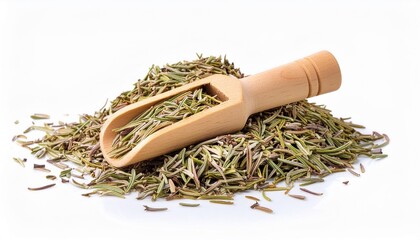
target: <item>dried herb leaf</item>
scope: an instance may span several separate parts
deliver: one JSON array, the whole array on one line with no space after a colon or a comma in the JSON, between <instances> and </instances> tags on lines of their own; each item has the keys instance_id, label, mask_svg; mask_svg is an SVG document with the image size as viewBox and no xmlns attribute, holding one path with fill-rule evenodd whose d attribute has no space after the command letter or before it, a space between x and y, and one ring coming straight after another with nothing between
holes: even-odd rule
<instances>
[{"instance_id":1,"label":"dried herb leaf","mask_svg":"<svg viewBox=\"0 0 420 240\"><path fill-rule=\"evenodd\" d=\"M259 201L261 200L257 198L252 196L244 196L247 198L255 201Z\"/></svg>"},{"instance_id":2,"label":"dried herb leaf","mask_svg":"<svg viewBox=\"0 0 420 240\"><path fill-rule=\"evenodd\" d=\"M266 207L260 206L258 202L255 202L254 204L250 206L251 209L255 209L268 213L273 213L273 210Z\"/></svg>"},{"instance_id":3,"label":"dried herb leaf","mask_svg":"<svg viewBox=\"0 0 420 240\"><path fill-rule=\"evenodd\" d=\"M320 193L314 192L305 188L300 188L300 190L311 194L314 195L320 196L324 194L322 193Z\"/></svg>"},{"instance_id":4,"label":"dried herb leaf","mask_svg":"<svg viewBox=\"0 0 420 240\"><path fill-rule=\"evenodd\" d=\"M180 202L179 205L187 207L197 207L201 204L186 203Z\"/></svg>"},{"instance_id":5,"label":"dried herb leaf","mask_svg":"<svg viewBox=\"0 0 420 240\"><path fill-rule=\"evenodd\" d=\"M301 200L305 200L306 198L306 197L302 195L292 194L288 194L288 196Z\"/></svg>"},{"instance_id":6,"label":"dried herb leaf","mask_svg":"<svg viewBox=\"0 0 420 240\"><path fill-rule=\"evenodd\" d=\"M13 157L13 160L18 163L23 167L25 167L25 159L17 158L18 157Z\"/></svg>"},{"instance_id":7,"label":"dried herb leaf","mask_svg":"<svg viewBox=\"0 0 420 240\"><path fill-rule=\"evenodd\" d=\"M209 202L217 204L232 205L235 203L231 201L216 200L210 200Z\"/></svg>"},{"instance_id":8,"label":"dried herb leaf","mask_svg":"<svg viewBox=\"0 0 420 240\"><path fill-rule=\"evenodd\" d=\"M72 169L70 168L62 171L61 170L59 177L64 178L62 177L70 178Z\"/></svg>"},{"instance_id":9,"label":"dried herb leaf","mask_svg":"<svg viewBox=\"0 0 420 240\"><path fill-rule=\"evenodd\" d=\"M46 114L36 113L32 115L31 114L31 118L35 120L45 119L49 119L50 117L50 116Z\"/></svg>"},{"instance_id":10,"label":"dried herb leaf","mask_svg":"<svg viewBox=\"0 0 420 240\"><path fill-rule=\"evenodd\" d=\"M145 211L157 212L158 211L165 211L169 209L167 208L156 208L150 207L146 205L143 205L145 209Z\"/></svg>"},{"instance_id":11,"label":"dried herb leaf","mask_svg":"<svg viewBox=\"0 0 420 240\"><path fill-rule=\"evenodd\" d=\"M233 197L232 196L224 195L203 195L198 198L198 199L205 200L233 200Z\"/></svg>"},{"instance_id":12,"label":"dried herb leaf","mask_svg":"<svg viewBox=\"0 0 420 240\"><path fill-rule=\"evenodd\" d=\"M256 206L253 208L267 213L273 213L273 210L269 208L261 206Z\"/></svg>"},{"instance_id":13,"label":"dried herb leaf","mask_svg":"<svg viewBox=\"0 0 420 240\"><path fill-rule=\"evenodd\" d=\"M53 175L47 175L46 178L50 180L55 180L57 177Z\"/></svg>"},{"instance_id":14,"label":"dried herb leaf","mask_svg":"<svg viewBox=\"0 0 420 240\"><path fill-rule=\"evenodd\" d=\"M262 191L262 195L264 199L268 201L272 201L271 198L270 198L266 195L265 191Z\"/></svg>"},{"instance_id":15,"label":"dried herb leaf","mask_svg":"<svg viewBox=\"0 0 420 240\"><path fill-rule=\"evenodd\" d=\"M28 190L35 191L47 189L52 187L56 185L54 182L53 184L51 184L39 187L28 187Z\"/></svg>"},{"instance_id":16,"label":"dried herb leaf","mask_svg":"<svg viewBox=\"0 0 420 240\"><path fill-rule=\"evenodd\" d=\"M356 172L350 168L347 169L348 171L349 172L355 176L360 177L360 174Z\"/></svg>"}]
</instances>

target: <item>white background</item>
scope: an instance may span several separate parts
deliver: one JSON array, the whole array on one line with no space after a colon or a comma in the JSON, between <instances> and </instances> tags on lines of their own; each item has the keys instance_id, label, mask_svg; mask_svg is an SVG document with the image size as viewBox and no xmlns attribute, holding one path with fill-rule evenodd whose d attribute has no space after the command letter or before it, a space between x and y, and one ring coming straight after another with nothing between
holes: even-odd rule
<instances>
[{"instance_id":1,"label":"white background","mask_svg":"<svg viewBox=\"0 0 420 240\"><path fill-rule=\"evenodd\" d=\"M241 238L264 239L420 239L419 170L419 110L420 4L414 1L150 1L1 1L0 6L0 187L0 239L188 239L237 239ZM256 73L323 49L330 50L337 58L342 69L343 83L340 90L311 100L327 105L336 116L352 116L354 122L364 124L368 129L387 133L393 142L383 150L391 156L382 160L361 159L367 170L359 179L347 173L328 177L325 183L310 188L325 193L322 197L311 196L305 201L291 199L278 192L269 195L274 201L261 203L275 211L272 215L248 209L251 202L237 194L234 206L221 206L202 203L199 208L182 208L175 202L159 201L155 203L134 200L134 195L124 199L94 197L89 199L79 196L83 192L73 186L60 184L50 190L31 192L26 187L48 184L43 172L35 172L30 168L37 160L11 142L12 136L24 130L31 122L28 116L35 112L48 113L56 119L69 121L81 113L91 113L101 107L107 98L112 99L124 90L129 90L137 79L143 77L151 64L173 63L179 60L195 58L195 52L207 55L226 55L248 74ZM142 204L170 207L168 212L151 213L143 211ZM12 160L12 156L29 157L27 167L23 169ZM348 187L341 184L345 180L350 180ZM257 191L248 193L262 198ZM17 125L12 123L18 119L21 123Z\"/></svg>"}]
</instances>

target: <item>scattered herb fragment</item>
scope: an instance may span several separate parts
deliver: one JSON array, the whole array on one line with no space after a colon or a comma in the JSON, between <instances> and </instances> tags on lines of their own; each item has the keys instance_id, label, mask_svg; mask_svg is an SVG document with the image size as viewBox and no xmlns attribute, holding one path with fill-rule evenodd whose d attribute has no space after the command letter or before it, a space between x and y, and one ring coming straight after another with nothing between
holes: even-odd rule
<instances>
[{"instance_id":1,"label":"scattered herb fragment","mask_svg":"<svg viewBox=\"0 0 420 240\"><path fill-rule=\"evenodd\" d=\"M257 198L252 196L244 196L247 198L258 202L259 201L261 200Z\"/></svg>"},{"instance_id":2,"label":"scattered herb fragment","mask_svg":"<svg viewBox=\"0 0 420 240\"><path fill-rule=\"evenodd\" d=\"M196 203L198 204L190 203L186 203L180 202L179 205L187 207L197 207L201 204Z\"/></svg>"},{"instance_id":3,"label":"scattered herb fragment","mask_svg":"<svg viewBox=\"0 0 420 240\"><path fill-rule=\"evenodd\" d=\"M50 180L55 180L57 177L53 175L47 175L46 178Z\"/></svg>"},{"instance_id":4,"label":"scattered herb fragment","mask_svg":"<svg viewBox=\"0 0 420 240\"><path fill-rule=\"evenodd\" d=\"M13 157L13 160L18 163L23 167L25 167L25 165L26 159L22 159L17 157Z\"/></svg>"},{"instance_id":5,"label":"scattered herb fragment","mask_svg":"<svg viewBox=\"0 0 420 240\"><path fill-rule=\"evenodd\" d=\"M44 164L34 164L33 167L34 170L43 171L48 173L51 172L49 169L46 169Z\"/></svg>"},{"instance_id":6,"label":"scattered herb fragment","mask_svg":"<svg viewBox=\"0 0 420 240\"><path fill-rule=\"evenodd\" d=\"M292 194L288 194L288 196L301 200L305 200L306 198L306 197L302 195Z\"/></svg>"},{"instance_id":7,"label":"scattered herb fragment","mask_svg":"<svg viewBox=\"0 0 420 240\"><path fill-rule=\"evenodd\" d=\"M169 209L167 208L156 208L150 207L146 205L143 205L145 209L143 210L148 211L154 212L161 211L165 211Z\"/></svg>"},{"instance_id":8,"label":"scattered herb fragment","mask_svg":"<svg viewBox=\"0 0 420 240\"><path fill-rule=\"evenodd\" d=\"M59 176L62 178L64 177L69 178L71 177L71 173L72 169L70 168L65 170L64 170L60 172Z\"/></svg>"},{"instance_id":9,"label":"scattered herb fragment","mask_svg":"<svg viewBox=\"0 0 420 240\"><path fill-rule=\"evenodd\" d=\"M48 119L50 118L50 116L46 114L34 113L36 114L31 115L31 118L35 120Z\"/></svg>"},{"instance_id":10,"label":"scattered herb fragment","mask_svg":"<svg viewBox=\"0 0 420 240\"><path fill-rule=\"evenodd\" d=\"M300 190L311 194L319 196L323 195L323 193L320 193L314 192L305 188L300 188Z\"/></svg>"},{"instance_id":11,"label":"scattered herb fragment","mask_svg":"<svg viewBox=\"0 0 420 240\"><path fill-rule=\"evenodd\" d=\"M273 213L273 210L269 208L261 206L256 206L253 208L267 213Z\"/></svg>"},{"instance_id":12,"label":"scattered herb fragment","mask_svg":"<svg viewBox=\"0 0 420 240\"><path fill-rule=\"evenodd\" d=\"M34 187L28 187L28 190L35 191L47 189L52 187L56 185L55 183L47 185L39 187L32 188Z\"/></svg>"},{"instance_id":13,"label":"scattered herb fragment","mask_svg":"<svg viewBox=\"0 0 420 240\"><path fill-rule=\"evenodd\" d=\"M356 172L350 168L347 169L348 171L349 172L355 176L360 177L360 174Z\"/></svg>"},{"instance_id":14,"label":"scattered herb fragment","mask_svg":"<svg viewBox=\"0 0 420 240\"><path fill-rule=\"evenodd\" d=\"M231 201L217 200L210 200L209 202L217 204L231 205L235 204Z\"/></svg>"},{"instance_id":15,"label":"scattered herb fragment","mask_svg":"<svg viewBox=\"0 0 420 240\"><path fill-rule=\"evenodd\" d=\"M265 191L262 191L262 195L264 199L268 201L272 201L271 198L270 198L266 195Z\"/></svg>"},{"instance_id":16,"label":"scattered herb fragment","mask_svg":"<svg viewBox=\"0 0 420 240\"><path fill-rule=\"evenodd\" d=\"M250 209L255 209L268 213L273 213L273 210L269 208L261 206L260 206L258 202L257 202L250 206L252 208Z\"/></svg>"}]
</instances>

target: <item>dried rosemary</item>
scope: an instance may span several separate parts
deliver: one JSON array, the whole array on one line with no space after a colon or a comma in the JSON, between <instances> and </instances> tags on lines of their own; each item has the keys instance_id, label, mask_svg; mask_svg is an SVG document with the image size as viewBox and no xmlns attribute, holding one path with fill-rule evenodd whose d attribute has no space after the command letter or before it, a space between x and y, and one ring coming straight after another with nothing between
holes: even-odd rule
<instances>
[{"instance_id":1,"label":"dried rosemary","mask_svg":"<svg viewBox=\"0 0 420 240\"><path fill-rule=\"evenodd\" d=\"M306 197L302 195L292 194L288 194L288 196L301 200L305 200L306 198Z\"/></svg>"},{"instance_id":2,"label":"dried rosemary","mask_svg":"<svg viewBox=\"0 0 420 240\"><path fill-rule=\"evenodd\" d=\"M180 202L179 204L180 206L189 207L197 207L201 205L197 203L186 203Z\"/></svg>"},{"instance_id":3,"label":"dried rosemary","mask_svg":"<svg viewBox=\"0 0 420 240\"><path fill-rule=\"evenodd\" d=\"M244 196L249 199L257 202L261 200L257 198L252 196Z\"/></svg>"},{"instance_id":4,"label":"dried rosemary","mask_svg":"<svg viewBox=\"0 0 420 240\"><path fill-rule=\"evenodd\" d=\"M143 205L145 209L143 210L147 211L156 212L161 211L165 211L169 209L167 208L156 208L150 207L146 205Z\"/></svg>"},{"instance_id":5,"label":"dried rosemary","mask_svg":"<svg viewBox=\"0 0 420 240\"><path fill-rule=\"evenodd\" d=\"M363 173L365 173L365 168L363 164L361 162L359 166L360 166L360 171Z\"/></svg>"},{"instance_id":6,"label":"dried rosemary","mask_svg":"<svg viewBox=\"0 0 420 240\"><path fill-rule=\"evenodd\" d=\"M63 170L59 176L64 183L76 176L92 178L74 185L91 190L83 196L100 195L109 195L121 197L131 192L137 192L139 200L150 196L154 201L158 198L177 199L181 198L194 199L213 199L212 202L219 202L231 198L232 193L253 189L261 191L284 190L288 193L296 180L303 179L302 186L323 181L323 177L329 174L349 170L361 154L374 159L386 157L381 150L389 141L388 136L377 133L363 134L355 129L363 126L354 124L347 119L334 117L329 110L322 106L302 101L252 115L243 129L236 133L216 137L155 159L151 161L145 161L123 169L117 169L110 166L104 159L98 143L100 128L109 115L130 104L214 74L231 75L240 79L244 76L239 69L227 60L220 57L199 57L195 60L168 64L163 67L152 66L146 76L135 83L133 89L122 93L107 106L102 108L93 114L83 114L78 122L35 125L28 128L25 132L40 131L44 133L43 138L30 140L23 137L14 138L15 142L30 150L35 157L42 159L46 158L48 163ZM202 106L191 107L200 99L188 100L182 111L190 113L190 109L204 109L208 100L212 100L212 104L217 104L217 99L201 92L201 99L208 97ZM169 119L171 124L176 120L170 118L171 112L183 107L166 108L170 103L163 103L163 120L155 119L150 124L158 126ZM131 130L132 125L120 130L120 137L124 138L133 131L136 140L125 138L123 143L133 140L131 146L135 145L134 141L147 137L147 133ZM129 148L115 152L115 156L122 156ZM281 182L286 182L286 188L275 186ZM120 150L123 144L118 146L121 139L114 143ZM198 96L193 91L186 96ZM143 126L139 117L136 122Z\"/></svg>"},{"instance_id":7,"label":"dried rosemary","mask_svg":"<svg viewBox=\"0 0 420 240\"><path fill-rule=\"evenodd\" d=\"M188 91L177 95L156 105L151 107L124 126L114 130L118 133L113 142L113 146L112 151L108 154L113 158L119 158L121 157L132 149L148 136L161 129L185 118L214 106L220 103L220 101L216 99L216 96L210 96L201 88L192 91Z\"/></svg>"},{"instance_id":8,"label":"dried rosemary","mask_svg":"<svg viewBox=\"0 0 420 240\"><path fill-rule=\"evenodd\" d=\"M35 120L48 119L50 118L50 116L46 114L34 113L36 114L31 115L31 118Z\"/></svg>"},{"instance_id":9,"label":"dried rosemary","mask_svg":"<svg viewBox=\"0 0 420 240\"><path fill-rule=\"evenodd\" d=\"M313 195L320 196L324 194L322 193L320 193L314 192L305 188L300 188L300 190L311 194Z\"/></svg>"},{"instance_id":10,"label":"dried rosemary","mask_svg":"<svg viewBox=\"0 0 420 240\"><path fill-rule=\"evenodd\" d=\"M250 206L251 209L255 209L268 213L273 213L273 210L269 208L261 206L260 205L258 202L255 202L254 204Z\"/></svg>"},{"instance_id":11,"label":"dried rosemary","mask_svg":"<svg viewBox=\"0 0 420 240\"><path fill-rule=\"evenodd\" d=\"M210 200L209 202L217 204L229 205L233 205L235 203L231 201L217 200Z\"/></svg>"},{"instance_id":12,"label":"dried rosemary","mask_svg":"<svg viewBox=\"0 0 420 240\"><path fill-rule=\"evenodd\" d=\"M28 190L35 191L43 190L46 189L50 188L56 185L55 183L53 184L51 184L39 187L28 187Z\"/></svg>"}]
</instances>

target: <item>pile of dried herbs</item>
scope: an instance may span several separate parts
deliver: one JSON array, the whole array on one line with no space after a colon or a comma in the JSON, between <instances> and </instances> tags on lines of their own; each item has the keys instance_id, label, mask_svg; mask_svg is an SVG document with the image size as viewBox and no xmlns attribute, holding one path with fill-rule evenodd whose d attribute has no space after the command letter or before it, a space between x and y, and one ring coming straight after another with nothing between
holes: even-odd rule
<instances>
[{"instance_id":1,"label":"pile of dried herbs","mask_svg":"<svg viewBox=\"0 0 420 240\"><path fill-rule=\"evenodd\" d=\"M108 105L91 115L87 114L81 115L79 122L65 123L46 123L42 126L31 126L24 133L35 130L45 132L41 139L29 140L23 135L18 135L13 139L22 146L27 148L38 158L46 159L48 163L62 169L59 177L64 182L70 181L81 188L88 189L84 196L90 196L96 194L122 197L131 192L138 192L138 200L150 196L154 200L158 198L177 199L177 198L210 199L218 203L229 204L233 193L250 189L262 190L264 198L264 191L289 191L295 181L299 180L303 186L323 181L322 177L335 172L340 172L351 168L361 154L375 159L386 157L380 149L390 141L386 135L375 132L371 134L363 134L355 129L363 126L354 124L345 119L333 117L329 110L322 106L302 101L252 115L243 129L239 132L216 137L150 161L145 161L123 169L115 169L104 160L98 143L100 127L109 115L130 104L208 76L215 74L231 75L240 78L244 76L239 69L227 60L220 57L199 57L193 61L184 61L163 66L152 66L145 77L137 81L131 91L124 92ZM254 203L253 208L265 211L271 211ZM15 157L15 160L24 165L24 160ZM286 187L276 186L284 180ZM290 195L301 200L302 195ZM54 180L56 176L48 175L48 179ZM44 165L41 169L47 170Z\"/></svg>"},{"instance_id":2,"label":"pile of dried herbs","mask_svg":"<svg viewBox=\"0 0 420 240\"><path fill-rule=\"evenodd\" d=\"M200 112L221 103L215 96L208 95L202 88L181 93L154 106L152 106L129 122L129 123L122 127L114 130L117 134L113 142L111 152L109 152L110 157L115 158L120 158L133 149L133 148L150 135L159 130L192 115Z\"/></svg>"}]
</instances>

